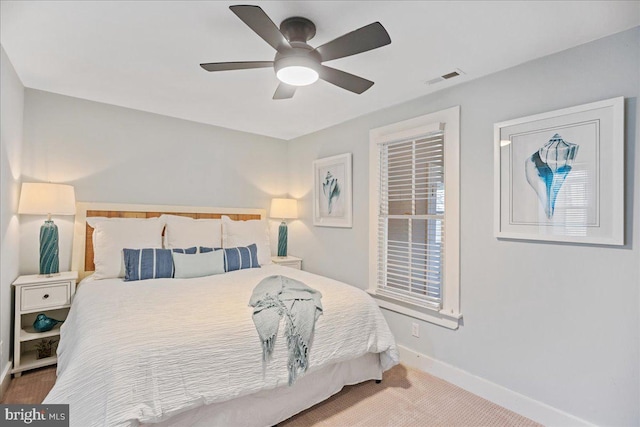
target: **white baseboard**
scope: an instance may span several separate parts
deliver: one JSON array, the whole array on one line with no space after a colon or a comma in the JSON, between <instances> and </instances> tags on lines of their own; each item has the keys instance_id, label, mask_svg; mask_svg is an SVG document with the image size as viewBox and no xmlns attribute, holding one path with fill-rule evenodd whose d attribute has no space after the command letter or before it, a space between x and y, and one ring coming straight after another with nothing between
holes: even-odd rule
<instances>
[{"instance_id":1,"label":"white baseboard","mask_svg":"<svg viewBox=\"0 0 640 427\"><path fill-rule=\"evenodd\" d=\"M421 370L442 379L481 397L537 422L549 427L554 426L595 426L593 424L541 402L533 399L443 362L426 355L418 353L404 346L398 345L400 361L407 366Z\"/></svg>"},{"instance_id":2,"label":"white baseboard","mask_svg":"<svg viewBox=\"0 0 640 427\"><path fill-rule=\"evenodd\" d=\"M0 375L0 401L3 398L5 393L9 386L11 379L11 374L12 362L8 361L1 374Z\"/></svg>"}]
</instances>

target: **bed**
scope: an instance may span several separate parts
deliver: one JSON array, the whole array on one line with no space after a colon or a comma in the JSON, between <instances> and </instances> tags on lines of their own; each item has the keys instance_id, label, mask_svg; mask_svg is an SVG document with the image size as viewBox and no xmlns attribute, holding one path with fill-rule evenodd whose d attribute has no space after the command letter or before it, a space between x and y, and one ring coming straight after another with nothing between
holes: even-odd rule
<instances>
[{"instance_id":1,"label":"bed","mask_svg":"<svg viewBox=\"0 0 640 427\"><path fill-rule=\"evenodd\" d=\"M119 277L95 279L94 264L91 217L160 218L167 213L197 220L213 220L226 216L232 227L258 226L265 216L263 210L100 205L79 203L75 226L73 265L85 279L80 283L67 319L61 329L56 384L45 399L44 404L69 403L71 426L272 426L338 392L344 385L382 379L382 372L398 363L398 354L393 337L376 303L362 290L331 279L287 267L264 263L258 268L246 268L208 276L184 279L166 278L126 281ZM263 364L261 347L248 302L254 288L263 278L280 274L302 282L322 293L323 314L317 319L307 370L292 386L288 386L287 345L281 332L276 340L272 358ZM223 247L233 241L222 228ZM239 236L246 239L261 240L261 236ZM163 229L166 235L170 230L167 222ZM162 240L165 247L169 240L165 235Z\"/></svg>"}]
</instances>

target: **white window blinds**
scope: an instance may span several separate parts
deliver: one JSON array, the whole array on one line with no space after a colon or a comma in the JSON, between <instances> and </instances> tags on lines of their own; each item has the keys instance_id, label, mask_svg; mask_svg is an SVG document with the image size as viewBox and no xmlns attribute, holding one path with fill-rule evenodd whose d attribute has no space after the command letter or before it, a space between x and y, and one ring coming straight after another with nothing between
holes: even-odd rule
<instances>
[{"instance_id":1,"label":"white window blinds","mask_svg":"<svg viewBox=\"0 0 640 427\"><path fill-rule=\"evenodd\" d=\"M444 131L436 131L414 138L379 144L380 168L378 226L377 292L402 301L439 310L442 306L444 251L444 220L445 216L444 191Z\"/></svg>"}]
</instances>

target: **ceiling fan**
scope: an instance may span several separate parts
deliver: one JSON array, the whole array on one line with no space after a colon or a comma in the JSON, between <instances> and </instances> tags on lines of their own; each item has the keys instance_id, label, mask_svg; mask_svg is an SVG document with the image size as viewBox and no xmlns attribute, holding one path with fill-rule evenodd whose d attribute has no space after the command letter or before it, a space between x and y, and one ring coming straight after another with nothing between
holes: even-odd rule
<instances>
[{"instance_id":1,"label":"ceiling fan","mask_svg":"<svg viewBox=\"0 0 640 427\"><path fill-rule=\"evenodd\" d=\"M381 47L391 43L388 33L378 21L346 34L314 49L306 43L316 34L316 28L311 20L301 17L293 17L285 19L278 28L260 7L251 5L234 5L229 8L249 27L277 51L273 61L224 62L199 64L206 71L222 71L273 67L280 82L272 99L285 99L292 98L298 86L304 86L314 83L318 78L360 95L375 83L364 78L321 64L325 62L357 54Z\"/></svg>"}]
</instances>

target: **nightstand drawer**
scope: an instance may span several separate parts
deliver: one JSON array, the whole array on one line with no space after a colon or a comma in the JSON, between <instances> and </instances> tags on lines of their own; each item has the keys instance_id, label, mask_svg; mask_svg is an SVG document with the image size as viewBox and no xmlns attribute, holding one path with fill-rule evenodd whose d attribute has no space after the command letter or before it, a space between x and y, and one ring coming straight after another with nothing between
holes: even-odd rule
<instances>
[{"instance_id":1,"label":"nightstand drawer","mask_svg":"<svg viewBox=\"0 0 640 427\"><path fill-rule=\"evenodd\" d=\"M272 257L272 262L277 265L288 267L296 269L302 269L302 259L294 256L289 255L284 257L278 257L276 256Z\"/></svg>"},{"instance_id":2,"label":"nightstand drawer","mask_svg":"<svg viewBox=\"0 0 640 427\"><path fill-rule=\"evenodd\" d=\"M27 311L43 309L51 307L66 305L70 304L71 290L71 282L62 282L44 286L23 287L21 297L21 311Z\"/></svg>"},{"instance_id":3,"label":"nightstand drawer","mask_svg":"<svg viewBox=\"0 0 640 427\"><path fill-rule=\"evenodd\" d=\"M301 262L299 261L288 261L286 262L282 262L278 264L282 266L298 269L301 269L301 265L300 267Z\"/></svg>"}]
</instances>

